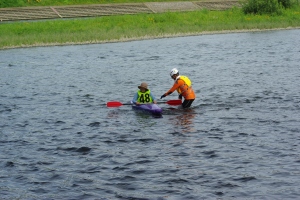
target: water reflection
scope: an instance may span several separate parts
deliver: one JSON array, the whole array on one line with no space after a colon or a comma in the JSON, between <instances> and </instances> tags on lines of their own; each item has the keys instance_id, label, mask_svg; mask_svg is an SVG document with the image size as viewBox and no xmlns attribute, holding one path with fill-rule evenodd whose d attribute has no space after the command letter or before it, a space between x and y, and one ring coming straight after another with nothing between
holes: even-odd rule
<instances>
[{"instance_id":1,"label":"water reflection","mask_svg":"<svg viewBox=\"0 0 300 200\"><path fill-rule=\"evenodd\" d=\"M178 109L177 111L177 115L174 115L176 116L168 118L170 119L170 123L172 123L176 129L180 130L184 133L189 133L194 132L196 131L195 126L194 119L196 115L196 112L191 108L187 108L189 109Z\"/></svg>"},{"instance_id":2,"label":"water reflection","mask_svg":"<svg viewBox=\"0 0 300 200\"><path fill-rule=\"evenodd\" d=\"M115 119L119 118L119 112L117 110L113 109L111 111L110 109L107 113L107 118L110 118Z\"/></svg>"}]
</instances>

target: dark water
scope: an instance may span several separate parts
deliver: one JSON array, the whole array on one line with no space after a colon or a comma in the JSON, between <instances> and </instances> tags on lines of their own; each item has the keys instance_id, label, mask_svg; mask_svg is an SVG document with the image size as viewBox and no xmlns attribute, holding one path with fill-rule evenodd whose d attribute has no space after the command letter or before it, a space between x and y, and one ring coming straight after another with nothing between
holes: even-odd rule
<instances>
[{"instance_id":1,"label":"dark water","mask_svg":"<svg viewBox=\"0 0 300 200\"><path fill-rule=\"evenodd\" d=\"M186 37L108 44L14 49L0 51L0 153L0 199L183 199L299 199L300 171L300 44L300 30L266 32ZM126 103L130 101L142 81L146 81L157 98L170 88L173 82L168 73L173 67L177 67L181 73L191 78L197 97L191 109L185 110L165 104L160 104L163 109L163 118L154 118L148 114L137 112L128 105L117 108L106 108L106 102L115 100ZM173 94L165 100L176 99L177 95Z\"/></svg>"}]
</instances>

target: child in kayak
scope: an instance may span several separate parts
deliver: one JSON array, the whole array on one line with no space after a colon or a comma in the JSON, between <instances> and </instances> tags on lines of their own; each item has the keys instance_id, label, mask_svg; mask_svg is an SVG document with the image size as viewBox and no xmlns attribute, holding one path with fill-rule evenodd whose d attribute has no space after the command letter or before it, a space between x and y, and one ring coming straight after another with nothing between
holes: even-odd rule
<instances>
[{"instance_id":1,"label":"child in kayak","mask_svg":"<svg viewBox=\"0 0 300 200\"><path fill-rule=\"evenodd\" d=\"M148 88L148 84L144 82L139 86L138 87L139 89L134 96L132 102L133 103L137 105L142 104L148 104L152 103L156 104L157 103L156 99L152 94L150 90Z\"/></svg>"}]
</instances>

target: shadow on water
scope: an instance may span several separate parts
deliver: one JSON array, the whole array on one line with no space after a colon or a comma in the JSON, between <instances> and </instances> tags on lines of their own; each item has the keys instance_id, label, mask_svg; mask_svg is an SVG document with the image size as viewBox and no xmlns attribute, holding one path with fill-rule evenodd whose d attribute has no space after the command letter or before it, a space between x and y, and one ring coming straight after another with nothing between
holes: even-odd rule
<instances>
[{"instance_id":1,"label":"shadow on water","mask_svg":"<svg viewBox=\"0 0 300 200\"><path fill-rule=\"evenodd\" d=\"M165 114L163 115L168 115L168 120L169 118L170 123L175 129L180 130L184 133L189 133L194 132L196 131L195 127L195 123L194 120L198 113L196 111L200 108L193 107L184 109L180 106L176 108L173 107L169 108L163 112Z\"/></svg>"},{"instance_id":2,"label":"shadow on water","mask_svg":"<svg viewBox=\"0 0 300 200\"><path fill-rule=\"evenodd\" d=\"M152 118L163 118L163 115L162 114L158 114L150 113L146 111L140 110L134 110L135 114L137 118L141 118L145 119Z\"/></svg>"}]
</instances>

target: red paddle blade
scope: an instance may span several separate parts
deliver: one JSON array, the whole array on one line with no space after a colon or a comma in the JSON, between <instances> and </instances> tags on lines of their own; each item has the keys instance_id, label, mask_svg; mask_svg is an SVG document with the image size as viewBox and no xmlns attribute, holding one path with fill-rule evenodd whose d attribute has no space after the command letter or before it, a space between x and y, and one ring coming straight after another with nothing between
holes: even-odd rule
<instances>
[{"instance_id":1,"label":"red paddle blade","mask_svg":"<svg viewBox=\"0 0 300 200\"><path fill-rule=\"evenodd\" d=\"M115 102L107 102L106 106L107 104L107 107L119 107L123 105L121 102L113 101Z\"/></svg>"},{"instance_id":2,"label":"red paddle blade","mask_svg":"<svg viewBox=\"0 0 300 200\"><path fill-rule=\"evenodd\" d=\"M179 99L177 100L170 100L166 102L167 104L175 106L183 104L181 103L183 102Z\"/></svg>"}]
</instances>

